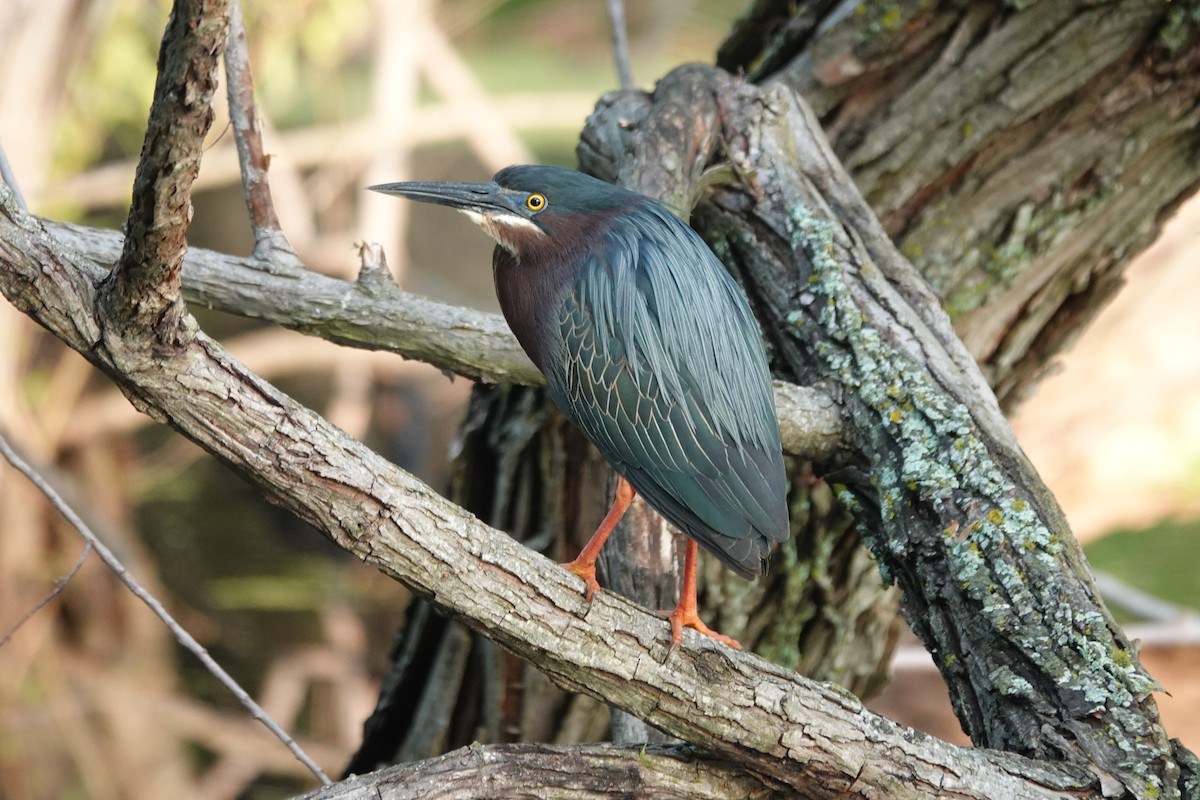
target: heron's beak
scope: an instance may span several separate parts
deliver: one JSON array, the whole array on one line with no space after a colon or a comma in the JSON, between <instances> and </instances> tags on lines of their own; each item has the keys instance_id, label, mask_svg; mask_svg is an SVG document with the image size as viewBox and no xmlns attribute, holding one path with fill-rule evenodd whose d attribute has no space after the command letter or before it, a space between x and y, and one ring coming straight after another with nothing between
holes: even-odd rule
<instances>
[{"instance_id":1,"label":"heron's beak","mask_svg":"<svg viewBox=\"0 0 1200 800\"><path fill-rule=\"evenodd\" d=\"M480 183L429 181L385 184L370 186L368 190L405 197L413 200L446 206L466 212L472 212L487 217L502 215L523 216L522 209L514 195L504 191L494 182Z\"/></svg>"}]
</instances>

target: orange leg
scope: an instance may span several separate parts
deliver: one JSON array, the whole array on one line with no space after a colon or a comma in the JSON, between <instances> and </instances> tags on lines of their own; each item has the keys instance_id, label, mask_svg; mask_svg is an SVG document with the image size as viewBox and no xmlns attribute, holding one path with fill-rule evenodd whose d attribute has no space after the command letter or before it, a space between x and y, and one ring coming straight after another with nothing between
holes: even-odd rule
<instances>
[{"instance_id":1,"label":"orange leg","mask_svg":"<svg viewBox=\"0 0 1200 800\"><path fill-rule=\"evenodd\" d=\"M672 631L672 643L668 655L678 647L681 641L683 627L690 627L729 646L740 650L741 646L736 640L718 633L707 627L700 619L697 612L697 593L696 570L698 551L698 544L688 537L686 545L684 579L679 602L675 610L668 615Z\"/></svg>"},{"instance_id":2,"label":"orange leg","mask_svg":"<svg viewBox=\"0 0 1200 800\"><path fill-rule=\"evenodd\" d=\"M604 544L620 520L635 496L635 491L624 477L618 476L613 505L587 544L575 560L561 565L583 579L586 585L586 598L589 603L600 588L596 578L595 562Z\"/></svg>"}]
</instances>

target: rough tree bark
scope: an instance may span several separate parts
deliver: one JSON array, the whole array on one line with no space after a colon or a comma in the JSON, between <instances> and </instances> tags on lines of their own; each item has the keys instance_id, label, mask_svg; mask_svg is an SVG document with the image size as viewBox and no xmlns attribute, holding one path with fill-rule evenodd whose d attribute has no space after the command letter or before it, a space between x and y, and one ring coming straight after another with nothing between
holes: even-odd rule
<instances>
[{"instance_id":1,"label":"rough tree bark","mask_svg":"<svg viewBox=\"0 0 1200 800\"><path fill-rule=\"evenodd\" d=\"M139 407L176 426L352 552L396 576L515 655L537 665L559 687L591 696L592 707L525 691L537 710L522 720L520 698L493 684L480 716L502 738L575 719L578 732L595 728L601 698L754 773L761 781L812 796L1062 796L1062 792L1173 796L1197 791L1197 761L1163 733L1134 651L1100 605L1057 508L1019 452L984 381L924 284L898 254L817 134L817 122L785 87L758 89L716 70L690 67L665 78L653 97L632 93L606 98L590 124L581 158L592 170L696 208L697 225L749 289L783 374L804 380L839 406L845 425L830 477L886 574L904 589L911 621L939 660L965 726L977 742L1039 759L945 746L866 713L853 698L692 636L666 665L664 624L608 592L586 609L573 579L469 517L239 367L178 311L179 199L188 181L140 182L154 212L167 214L160 258L123 257L109 278L15 208L10 192L0 189L0 279L5 296L111 375ZM476 406L472 419L500 468L474 461L459 483L497 515L524 523L526 534L590 527L602 500L576 490L599 482L597 465L530 390L518 389ZM825 79L886 74L843 94L838 110L867 107L901 70L871 36L900 29L922 46L961 54L1011 36L1010 26L1042 19L1040 42L1055 42L1059 29L1091 34L1062 20L998 6L948 5L877 18L868 13L823 20L824 3L786 20L759 69L813 63L837 66ZM853 604L871 569L851 543L843 514L806 563ZM968 179L981 156L947 168L943 155L933 186L909 181L908 221L956 210L920 205L932 192ZM891 623L886 604L867 603L825 636L881 653L867 619ZM789 590L808 591L801 563L775 596L725 596L724 605L750 624ZM1154 73L1168 64L1194 82L1195 57L1176 59L1158 39L1142 37L1137 68ZM1111 3L1102 7L1160 37L1170 16L1143 3ZM205 102L206 25L189 35L202 76L162 74ZM1176 126L1141 152L1174 155L1196 151L1196 129ZM1034 113L1069 112L1085 99L1087 83L1053 93ZM1046 74L1032 55L1000 71L1013 86L1023 74ZM463 663L462 637L447 632L437 656ZM143 252L161 231L131 228L129 253ZM827 62L800 48L845 43ZM1084 220L1111 195L1100 191L1072 219ZM1196 116L1194 93L1189 105L1175 96L1175 120ZM480 648L476 659L515 666L504 653ZM464 681L442 686L442 702L454 705ZM1179 197L1158 195L1138 211L1167 208ZM821 652L816 671L836 672L837 659ZM1014 231L1032 213L1007 207ZM1015 388L1034 368L1004 371ZM782 5L763 3L754 13L783 15ZM488 758L518 760L528 754L488 751ZM1118 161L1146 171L1147 159ZM216 4L200 20L224 17ZM1029 117L1007 117L1018 129Z\"/></svg>"},{"instance_id":2,"label":"rough tree bark","mask_svg":"<svg viewBox=\"0 0 1200 800\"><path fill-rule=\"evenodd\" d=\"M1125 266L1156 237L1161 223L1197 186L1200 59L1197 4L1137 0L1025 2L918 2L846 4L811 2L794 15L779 0L758 0L718 53L718 64L762 84L781 83L798 91L813 107L836 152L887 231L941 299L1005 409L1013 406L1037 383L1052 356L1072 341L1120 286Z\"/></svg>"}]
</instances>

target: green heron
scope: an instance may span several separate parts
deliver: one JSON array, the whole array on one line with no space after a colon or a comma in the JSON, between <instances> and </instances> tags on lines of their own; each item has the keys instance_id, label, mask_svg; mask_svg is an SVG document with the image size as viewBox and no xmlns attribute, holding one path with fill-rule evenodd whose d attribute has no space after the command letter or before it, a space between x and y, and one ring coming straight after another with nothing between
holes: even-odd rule
<instances>
[{"instance_id":1,"label":"green heron","mask_svg":"<svg viewBox=\"0 0 1200 800\"><path fill-rule=\"evenodd\" d=\"M513 166L500 171L488 183L410 182L373 186L373 190L461 210L497 241L492 261L499 304L518 341L547 379L549 396L569 419L584 432L619 475L613 506L578 558L564 566L584 579L589 601L598 589L595 562L601 548L636 493L688 536L683 587L678 607L670 614L673 647L678 645L685 625L736 647L737 643L705 627L695 610L697 542L744 578L762 575L772 544L789 536L785 474L768 367L759 329L742 292L700 237L660 202L569 169L546 166Z\"/></svg>"}]
</instances>

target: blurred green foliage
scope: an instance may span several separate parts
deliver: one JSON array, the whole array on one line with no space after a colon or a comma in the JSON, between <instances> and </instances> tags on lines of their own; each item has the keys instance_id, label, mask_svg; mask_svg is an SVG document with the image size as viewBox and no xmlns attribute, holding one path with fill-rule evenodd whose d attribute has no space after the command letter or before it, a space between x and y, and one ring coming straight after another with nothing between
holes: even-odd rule
<instances>
[{"instance_id":1,"label":"blurred green foliage","mask_svg":"<svg viewBox=\"0 0 1200 800\"><path fill-rule=\"evenodd\" d=\"M107 17L95 34L92 47L75 54L66 54L68 96L66 109L56 130L54 171L59 174L74 172L108 158L135 155L140 151L155 79L158 43L171 5L167 0L149 3L136 0L115 0Z\"/></svg>"},{"instance_id":2,"label":"blurred green foliage","mask_svg":"<svg viewBox=\"0 0 1200 800\"><path fill-rule=\"evenodd\" d=\"M1094 569L1106 572L1134 587L1174 604L1200 612L1200 571L1196 567L1196 553L1200 538L1200 521L1184 522L1167 521L1143 530L1125 530L1108 535L1085 546L1085 553Z\"/></svg>"},{"instance_id":3,"label":"blurred green foliage","mask_svg":"<svg viewBox=\"0 0 1200 800\"><path fill-rule=\"evenodd\" d=\"M346 118L362 112L367 100L372 22L368 0L299 0L288 4L249 0L245 5L246 24L257 94L266 114L278 127L285 128Z\"/></svg>"},{"instance_id":4,"label":"blurred green foliage","mask_svg":"<svg viewBox=\"0 0 1200 800\"><path fill-rule=\"evenodd\" d=\"M281 130L353 118L364 113L369 103L375 28L371 0L295 0L289 3L243 0L254 80L262 114ZM438 25L452 38L488 92L535 92L576 91L599 94L617 88L603 3L564 3L554 0L443 0L432 5ZM68 87L67 104L56 131L54 173L61 176L83 170L108 160L138 156L155 81L157 53L170 0L115 0L95 7L73 52L64 54L62 66ZM668 0L651 5L628 4L634 73L645 87L677 62L709 59L741 5L713 0Z\"/></svg>"},{"instance_id":5,"label":"blurred green foliage","mask_svg":"<svg viewBox=\"0 0 1200 800\"><path fill-rule=\"evenodd\" d=\"M257 93L266 115L282 128L332 120L361 112L365 102L369 63L364 57L372 30L368 0L298 0L288 3L245 0L245 16ZM55 172L61 174L75 172L109 159L134 157L139 153L155 80L158 48L171 5L168 0L114 0L81 50L63 59L68 85L68 103L56 133Z\"/></svg>"}]
</instances>

